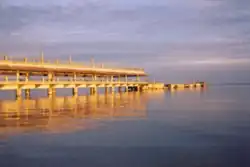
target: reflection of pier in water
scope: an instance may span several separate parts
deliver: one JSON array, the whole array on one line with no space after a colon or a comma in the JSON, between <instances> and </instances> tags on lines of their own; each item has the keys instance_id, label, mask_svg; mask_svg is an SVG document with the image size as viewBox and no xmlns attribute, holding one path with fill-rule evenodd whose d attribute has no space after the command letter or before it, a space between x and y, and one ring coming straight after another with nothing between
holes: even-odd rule
<instances>
[{"instance_id":1,"label":"reflection of pier in water","mask_svg":"<svg viewBox=\"0 0 250 167\"><path fill-rule=\"evenodd\" d=\"M0 101L0 133L18 131L40 130L58 132L67 130L72 131L78 128L85 129L93 128L89 120L98 119L103 119L144 118L147 116L146 109L147 104L150 93L132 92L128 93L106 94L98 94L86 96L70 97L57 97L34 99L20 99L13 101ZM80 119L78 118L92 118L90 119Z\"/></svg>"}]
</instances>

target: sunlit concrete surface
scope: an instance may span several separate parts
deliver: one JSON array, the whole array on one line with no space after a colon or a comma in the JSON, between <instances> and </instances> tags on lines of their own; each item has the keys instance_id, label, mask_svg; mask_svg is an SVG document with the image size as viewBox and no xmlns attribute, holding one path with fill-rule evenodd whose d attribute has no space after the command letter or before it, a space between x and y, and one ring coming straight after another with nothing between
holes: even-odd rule
<instances>
[{"instance_id":1,"label":"sunlit concrete surface","mask_svg":"<svg viewBox=\"0 0 250 167\"><path fill-rule=\"evenodd\" d=\"M146 72L141 68L116 68L106 67L103 65L97 66L93 63L91 66L73 62L72 62L71 58L68 62L61 62L58 60L55 62L48 62L44 60L43 53L39 61L29 61L26 57L22 60L12 60L5 56L3 60L0 60L0 73L4 79L0 83L0 90L16 90L16 97L18 98L22 96L22 90L25 89L25 96L29 98L31 89L47 89L48 96L54 95L57 88L72 88L72 95L78 95L78 88L89 88L91 94L97 93L99 88L105 88L105 92L113 92L117 87L119 92L124 91L141 91L151 89L163 89L165 84L161 83L151 82L148 81Z\"/></svg>"}]
</instances>

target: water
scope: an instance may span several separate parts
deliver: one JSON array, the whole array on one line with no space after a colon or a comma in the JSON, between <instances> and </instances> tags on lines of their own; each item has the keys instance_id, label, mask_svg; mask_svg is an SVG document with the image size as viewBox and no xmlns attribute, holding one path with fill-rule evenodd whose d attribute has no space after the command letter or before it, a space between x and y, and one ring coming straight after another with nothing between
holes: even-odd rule
<instances>
[{"instance_id":1,"label":"water","mask_svg":"<svg viewBox=\"0 0 250 167\"><path fill-rule=\"evenodd\" d=\"M184 166L221 167L250 167L250 86L214 86L204 90L190 90L171 92L157 91L153 92L106 95L98 95L74 97L39 98L28 100L0 100L0 167L23 166L54 166L66 167L71 166L103 166L126 167L131 166L154 167L163 166L180 167Z\"/></svg>"}]
</instances>

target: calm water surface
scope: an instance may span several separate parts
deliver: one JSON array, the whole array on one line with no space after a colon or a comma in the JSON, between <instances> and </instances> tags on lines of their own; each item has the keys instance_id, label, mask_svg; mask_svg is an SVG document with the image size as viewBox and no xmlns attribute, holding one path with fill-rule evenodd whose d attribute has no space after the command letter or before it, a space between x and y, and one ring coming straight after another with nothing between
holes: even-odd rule
<instances>
[{"instance_id":1,"label":"calm water surface","mask_svg":"<svg viewBox=\"0 0 250 167\"><path fill-rule=\"evenodd\" d=\"M214 86L204 90L189 90L173 92L161 91L138 93L128 93L71 97L36 98L28 100L23 99L15 100L0 100L0 167L18 167L38 166L53 167L84 166L91 167L95 166L126 167L132 166L139 167L156 167L160 166L183 167L193 166L212 167L250 167L250 86Z\"/></svg>"}]
</instances>

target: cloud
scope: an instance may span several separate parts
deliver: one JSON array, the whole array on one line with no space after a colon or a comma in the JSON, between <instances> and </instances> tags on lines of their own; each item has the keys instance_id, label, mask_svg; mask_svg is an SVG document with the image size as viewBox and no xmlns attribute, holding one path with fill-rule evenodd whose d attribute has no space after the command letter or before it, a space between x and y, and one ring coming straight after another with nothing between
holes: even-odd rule
<instances>
[{"instance_id":1,"label":"cloud","mask_svg":"<svg viewBox=\"0 0 250 167\"><path fill-rule=\"evenodd\" d=\"M176 65L189 65L194 66L192 65L205 66L203 65L212 66L210 65L220 66L237 65L237 66L242 65L250 65L250 58L234 58L236 59L228 58L214 58L212 59L195 60L186 60L182 61L182 60L176 62Z\"/></svg>"},{"instance_id":2,"label":"cloud","mask_svg":"<svg viewBox=\"0 0 250 167\"><path fill-rule=\"evenodd\" d=\"M191 66L195 68L214 66L221 66L231 68L237 67L244 68L249 64L250 47L250 1L246 0L191 0L187 1L165 0L108 0L104 1L100 0L86 0L82 1L66 0L46 0L37 2L30 0L6 0L0 2L0 36L2 40L0 42L0 51L12 54L24 54L32 55L45 49L46 55L62 57L69 54L77 56L79 60L84 59L90 55L94 56L101 61L105 60L110 61L118 61L124 64L136 66L143 66L151 70L153 66L174 67L177 63L180 66Z\"/></svg>"},{"instance_id":3,"label":"cloud","mask_svg":"<svg viewBox=\"0 0 250 167\"><path fill-rule=\"evenodd\" d=\"M10 36L20 36L21 34L22 33L15 32L11 32Z\"/></svg>"},{"instance_id":4,"label":"cloud","mask_svg":"<svg viewBox=\"0 0 250 167\"><path fill-rule=\"evenodd\" d=\"M173 57L171 58L167 57L163 57L149 61L147 63L148 66L159 68L157 67L166 67L177 68L184 67L182 68L189 67L194 68L201 67L205 68L205 69L213 67L223 67L221 68L229 67L229 68L233 66L236 67L246 67L250 68L250 58L236 58L216 57L210 58L202 57L204 58L199 57L195 58L194 57L190 57L184 56L186 57Z\"/></svg>"}]
</instances>

